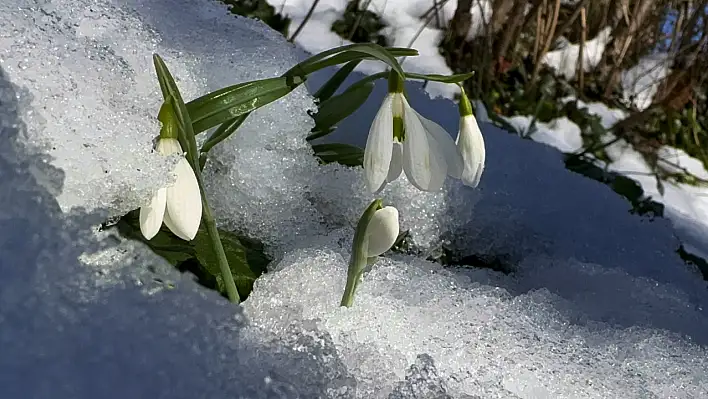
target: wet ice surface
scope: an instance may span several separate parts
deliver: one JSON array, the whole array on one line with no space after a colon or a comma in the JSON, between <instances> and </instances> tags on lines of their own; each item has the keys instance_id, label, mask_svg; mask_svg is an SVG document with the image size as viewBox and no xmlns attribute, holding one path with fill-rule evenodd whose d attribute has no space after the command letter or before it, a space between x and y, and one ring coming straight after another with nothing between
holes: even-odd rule
<instances>
[{"instance_id":1,"label":"wet ice surface","mask_svg":"<svg viewBox=\"0 0 708 399\"><path fill-rule=\"evenodd\" d=\"M441 232L460 253L495 256L519 270L510 276L479 269L446 269L418 258L397 255L381 260L362 281L353 309L339 309L353 224L372 196L364 193L361 170L337 166L318 167L304 138L313 124L304 112L315 105L304 89L258 112L214 154L207 168L208 192L220 223L266 241L277 259L242 308L233 307L174 272L142 246L91 231L105 216L137 208L155 186L169 179L169 163L149 153L150 142L157 133L158 87L151 68L152 51L161 53L187 100L224 85L280 74L304 55L261 24L229 16L219 3L160 0L98 3L83 0L36 2L13 0L0 5L0 34L0 128L0 177L5 187L0 203L0 272L0 397L73 398L105 397L372 398L699 398L708 395L706 284L674 252L680 243L664 219L650 221L628 213L630 206L607 187L566 171L559 152L483 124L489 162L478 191L450 182L443 193L421 195L401 178L384 193L385 200L400 207L403 225L424 249L435 249ZM363 109L348 120L332 138L360 144L386 87L380 83ZM431 100L411 85L411 105L455 132L458 114L450 102ZM100 213L66 212L75 205Z\"/></svg>"}]
</instances>

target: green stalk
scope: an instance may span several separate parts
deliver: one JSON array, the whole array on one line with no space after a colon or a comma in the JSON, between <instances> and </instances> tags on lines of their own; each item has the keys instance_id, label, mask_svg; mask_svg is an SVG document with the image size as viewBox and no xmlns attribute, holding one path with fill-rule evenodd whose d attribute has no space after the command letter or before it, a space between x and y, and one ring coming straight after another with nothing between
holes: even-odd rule
<instances>
[{"instance_id":1,"label":"green stalk","mask_svg":"<svg viewBox=\"0 0 708 399\"><path fill-rule=\"evenodd\" d=\"M361 275L357 274L359 275L353 276L348 276L346 285L344 293L341 301L340 306L350 307L353 305L354 295L357 286Z\"/></svg>"},{"instance_id":2,"label":"green stalk","mask_svg":"<svg viewBox=\"0 0 708 399\"><path fill-rule=\"evenodd\" d=\"M235 284L218 231L215 220L208 205L206 196L200 172L195 171L197 176L197 180L199 184L202 201L202 206L203 212L202 219L206 226L208 235L212 244L212 248L217 257L221 274L225 285L228 298L230 301L237 304L240 303L240 297Z\"/></svg>"}]
</instances>

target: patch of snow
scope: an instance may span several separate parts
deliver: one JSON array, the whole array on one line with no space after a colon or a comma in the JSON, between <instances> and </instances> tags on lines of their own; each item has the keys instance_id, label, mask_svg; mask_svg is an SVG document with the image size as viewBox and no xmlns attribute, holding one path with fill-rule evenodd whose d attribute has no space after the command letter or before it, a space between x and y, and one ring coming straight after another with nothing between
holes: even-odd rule
<instances>
[{"instance_id":1,"label":"patch of snow","mask_svg":"<svg viewBox=\"0 0 708 399\"><path fill-rule=\"evenodd\" d=\"M544 55L542 62L553 69L560 75L571 81L576 80L578 67L580 44L570 44L558 50L550 51ZM588 72L594 69L601 60L604 51L611 38L611 30L609 27L604 29L594 38L586 41L583 56L583 70Z\"/></svg>"},{"instance_id":2,"label":"patch of snow","mask_svg":"<svg viewBox=\"0 0 708 399\"><path fill-rule=\"evenodd\" d=\"M517 115L510 117L504 117L505 120L515 127L518 133L522 134L528 134L531 139L537 142L543 143L555 148L562 152L571 153L580 150L583 146L581 131L577 124L573 122L566 117L557 118L547 123L545 122L536 121L532 129L531 125L533 117Z\"/></svg>"},{"instance_id":3,"label":"patch of snow","mask_svg":"<svg viewBox=\"0 0 708 399\"><path fill-rule=\"evenodd\" d=\"M622 72L621 80L623 91L623 97L627 104L633 104L638 110L643 110L647 108L651 105L660 83L670 72L669 68L671 61L667 54L653 54L640 59L636 66Z\"/></svg>"}]
</instances>

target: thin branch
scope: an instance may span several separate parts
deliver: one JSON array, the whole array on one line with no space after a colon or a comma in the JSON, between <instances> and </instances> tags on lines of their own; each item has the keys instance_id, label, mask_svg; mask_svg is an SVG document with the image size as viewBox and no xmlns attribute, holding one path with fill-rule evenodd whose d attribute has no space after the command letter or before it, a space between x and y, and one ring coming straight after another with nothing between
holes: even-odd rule
<instances>
[{"instance_id":1,"label":"thin branch","mask_svg":"<svg viewBox=\"0 0 708 399\"><path fill-rule=\"evenodd\" d=\"M313 14L315 9L318 4L320 0L314 0L313 3L305 17L301 23L293 34L288 41L292 43L302 30Z\"/></svg>"}]
</instances>

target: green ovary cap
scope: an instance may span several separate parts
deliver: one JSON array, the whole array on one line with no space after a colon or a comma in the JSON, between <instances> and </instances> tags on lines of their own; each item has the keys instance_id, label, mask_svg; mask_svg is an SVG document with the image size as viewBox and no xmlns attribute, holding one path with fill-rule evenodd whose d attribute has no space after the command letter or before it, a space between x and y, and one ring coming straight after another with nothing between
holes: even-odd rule
<instances>
[{"instance_id":1,"label":"green ovary cap","mask_svg":"<svg viewBox=\"0 0 708 399\"><path fill-rule=\"evenodd\" d=\"M160 138L168 138L177 139L179 138L178 123L172 107L172 101L168 100L163 103L160 109L158 116L158 120L163 124L160 131Z\"/></svg>"},{"instance_id":2,"label":"green ovary cap","mask_svg":"<svg viewBox=\"0 0 708 399\"><path fill-rule=\"evenodd\" d=\"M404 89L404 79L394 70L390 70L388 80L388 89L389 93L402 93Z\"/></svg>"},{"instance_id":3,"label":"green ovary cap","mask_svg":"<svg viewBox=\"0 0 708 399\"><path fill-rule=\"evenodd\" d=\"M471 103L466 95L466 94L463 88L461 91L461 97L459 103L459 112L461 117L472 115L474 114L473 111Z\"/></svg>"}]
</instances>

